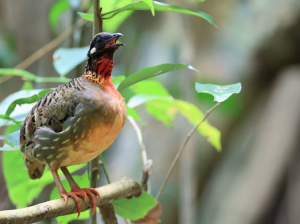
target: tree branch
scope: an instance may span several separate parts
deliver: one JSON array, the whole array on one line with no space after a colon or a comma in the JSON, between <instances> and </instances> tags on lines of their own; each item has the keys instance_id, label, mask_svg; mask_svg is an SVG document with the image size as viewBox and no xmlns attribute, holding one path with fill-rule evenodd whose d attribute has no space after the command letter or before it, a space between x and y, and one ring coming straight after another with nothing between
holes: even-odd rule
<instances>
[{"instance_id":1,"label":"tree branch","mask_svg":"<svg viewBox=\"0 0 300 224\"><path fill-rule=\"evenodd\" d=\"M108 224L118 224L117 220L112 203L108 203L110 204L107 204L99 206L100 211L102 220L103 223Z\"/></svg>"},{"instance_id":2,"label":"tree branch","mask_svg":"<svg viewBox=\"0 0 300 224\"><path fill-rule=\"evenodd\" d=\"M188 134L185 140L180 149L177 153L167 173L162 185L157 194L156 199L158 201L160 196L166 185L170 177L172 172L180 157L182 153L190 138L193 134L198 128L206 119L211 112L219 106L222 102L218 102L218 103L208 110L203 118Z\"/></svg>"},{"instance_id":3,"label":"tree branch","mask_svg":"<svg viewBox=\"0 0 300 224\"><path fill-rule=\"evenodd\" d=\"M53 200L36 205L21 209L9 210L4 211L0 211L0 224L27 224L36 222L47 219L70 214L77 213L76 202L70 197L66 206L64 199ZM140 185L133 180L125 177L120 180L116 182L96 189L101 195L101 201L96 196L96 205L101 208L103 205L108 204L115 200L123 198L140 193L141 189ZM81 210L82 212L87 210L91 208L91 201L88 196L86 204L80 197Z\"/></svg>"}]
</instances>

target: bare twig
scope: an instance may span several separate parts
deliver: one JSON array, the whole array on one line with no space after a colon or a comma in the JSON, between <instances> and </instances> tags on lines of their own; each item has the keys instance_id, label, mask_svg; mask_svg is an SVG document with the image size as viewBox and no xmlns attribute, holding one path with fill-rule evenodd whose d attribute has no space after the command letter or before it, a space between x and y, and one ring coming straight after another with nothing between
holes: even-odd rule
<instances>
[{"instance_id":1,"label":"bare twig","mask_svg":"<svg viewBox=\"0 0 300 224\"><path fill-rule=\"evenodd\" d=\"M100 3L100 1L98 0L93 0L94 14L93 31L93 36L94 36L98 33L102 32L102 21L101 8L99 7Z\"/></svg>"},{"instance_id":2,"label":"bare twig","mask_svg":"<svg viewBox=\"0 0 300 224\"><path fill-rule=\"evenodd\" d=\"M135 130L137 135L139 144L142 150L143 165L143 170L142 177L141 181L142 189L148 192L149 193L151 193L150 180L151 169L152 167L153 162L152 160L148 160L145 145L143 139L143 133L135 121L131 116L128 116L127 118L130 122ZM143 127L144 129L144 126Z\"/></svg>"},{"instance_id":3,"label":"bare twig","mask_svg":"<svg viewBox=\"0 0 300 224\"><path fill-rule=\"evenodd\" d=\"M222 102L218 102L220 103L215 104L212 108L208 110L203 118L188 134L184 142L179 150L176 155L166 175L162 185L157 194L156 199L157 200L159 200L159 198L165 187L175 166L177 163L186 145L190 138L197 129L206 119L211 112L219 106Z\"/></svg>"},{"instance_id":4,"label":"bare twig","mask_svg":"<svg viewBox=\"0 0 300 224\"><path fill-rule=\"evenodd\" d=\"M41 48L33 54L23 61L14 67L14 68L19 69L25 69L36 61L50 51L56 47L61 43L67 38L71 35L73 34L74 30L75 30L83 26L87 21L83 20L84 19L79 19L78 21L69 28L66 30L56 38ZM4 82L8 80L14 76L5 76L5 78L1 78L0 83Z\"/></svg>"},{"instance_id":5,"label":"bare twig","mask_svg":"<svg viewBox=\"0 0 300 224\"><path fill-rule=\"evenodd\" d=\"M153 162L150 158L145 165L143 167L143 171L142 175L141 184L142 189L146 191L150 194L151 192L150 178L152 166L153 164Z\"/></svg>"},{"instance_id":6,"label":"bare twig","mask_svg":"<svg viewBox=\"0 0 300 224\"><path fill-rule=\"evenodd\" d=\"M0 224L27 224L36 222L47 219L70 214L77 213L77 209L75 201L70 197L66 206L64 199L53 200L33 206L21 209L9 210L4 211L0 211ZM141 189L140 185L133 180L125 177L118 181L109 185L104 186L96 189L101 195L101 201L96 197L96 204L99 208L104 205L110 203L115 200L123 198L140 193ZM91 208L91 201L88 196L86 204L82 199L80 199L81 209L82 212L87 210Z\"/></svg>"},{"instance_id":7,"label":"bare twig","mask_svg":"<svg viewBox=\"0 0 300 224\"><path fill-rule=\"evenodd\" d=\"M138 138L138 141L142 150L142 152L143 164L146 165L147 163L147 155L145 146L143 142L143 138L142 133L140 129L135 121L133 117L129 116L127 118L130 122L135 130Z\"/></svg>"},{"instance_id":8,"label":"bare twig","mask_svg":"<svg viewBox=\"0 0 300 224\"><path fill-rule=\"evenodd\" d=\"M108 203L110 204L107 204L99 206L100 211L102 220L103 223L108 224L118 224L117 220L112 203Z\"/></svg>"}]
</instances>

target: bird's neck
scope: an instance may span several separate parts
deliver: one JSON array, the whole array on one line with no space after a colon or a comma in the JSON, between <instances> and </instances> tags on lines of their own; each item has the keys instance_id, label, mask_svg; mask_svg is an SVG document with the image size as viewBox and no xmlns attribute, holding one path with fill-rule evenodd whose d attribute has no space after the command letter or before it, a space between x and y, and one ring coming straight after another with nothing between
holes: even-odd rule
<instances>
[{"instance_id":1,"label":"bird's neck","mask_svg":"<svg viewBox=\"0 0 300 224\"><path fill-rule=\"evenodd\" d=\"M83 76L84 77L90 80L95 83L102 85L109 85L109 81L111 80L111 74L113 66L113 59L110 57L102 56L99 58L94 60L92 66L88 67L91 69L86 69L86 70Z\"/></svg>"}]
</instances>

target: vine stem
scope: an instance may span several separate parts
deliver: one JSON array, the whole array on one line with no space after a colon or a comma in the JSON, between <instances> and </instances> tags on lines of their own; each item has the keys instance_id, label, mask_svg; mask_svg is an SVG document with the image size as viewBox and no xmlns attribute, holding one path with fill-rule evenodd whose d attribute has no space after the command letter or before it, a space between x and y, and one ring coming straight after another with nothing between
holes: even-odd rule
<instances>
[{"instance_id":1,"label":"vine stem","mask_svg":"<svg viewBox=\"0 0 300 224\"><path fill-rule=\"evenodd\" d=\"M98 33L102 32L102 21L101 8L99 7L100 3L100 0L93 0L94 13L93 32L93 37ZM97 183L99 172L99 164L100 166L99 160L99 156L98 156L92 160L91 165L91 175L90 186L91 188L95 188L97 187ZM92 215L92 211L90 211L90 224L97 224L96 215Z\"/></svg>"},{"instance_id":2,"label":"vine stem","mask_svg":"<svg viewBox=\"0 0 300 224\"><path fill-rule=\"evenodd\" d=\"M207 111L205 115L197 125L188 133L186 138L184 142L179 150L176 155L166 175L162 185L159 190L157 194L156 199L158 201L169 179L180 157L188 142L191 137L198 128L206 119L212 111L216 109L222 102L217 102L219 103L215 104L212 108Z\"/></svg>"}]
</instances>

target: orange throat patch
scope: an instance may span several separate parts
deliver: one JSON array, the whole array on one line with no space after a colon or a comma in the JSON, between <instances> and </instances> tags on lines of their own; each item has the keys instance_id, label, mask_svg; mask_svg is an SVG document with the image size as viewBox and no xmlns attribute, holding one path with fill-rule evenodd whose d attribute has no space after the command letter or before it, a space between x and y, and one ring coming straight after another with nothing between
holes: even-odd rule
<instances>
[{"instance_id":1,"label":"orange throat patch","mask_svg":"<svg viewBox=\"0 0 300 224\"><path fill-rule=\"evenodd\" d=\"M110 59L106 57L103 56L98 59L94 61L95 71L96 72L89 71L82 76L90 80L95 83L97 83L104 86L107 84L109 84L109 80L111 80L111 73L113 66L113 59Z\"/></svg>"}]
</instances>

